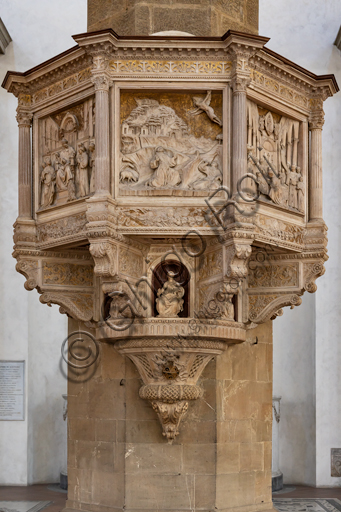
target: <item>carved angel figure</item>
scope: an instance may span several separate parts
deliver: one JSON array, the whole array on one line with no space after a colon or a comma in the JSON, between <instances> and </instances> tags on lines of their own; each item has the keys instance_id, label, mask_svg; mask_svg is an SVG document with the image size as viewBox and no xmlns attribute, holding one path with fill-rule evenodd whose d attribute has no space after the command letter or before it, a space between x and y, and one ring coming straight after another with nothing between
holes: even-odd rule
<instances>
[{"instance_id":1,"label":"carved angel figure","mask_svg":"<svg viewBox=\"0 0 341 512\"><path fill-rule=\"evenodd\" d=\"M179 172L173 168L177 165L177 156L174 157L172 152L167 152L161 145L155 149L155 154L154 158L150 163L151 169L156 169L153 175L147 184L152 187L162 187L169 186L173 187L179 185L181 182L181 178Z\"/></svg>"},{"instance_id":2,"label":"carved angel figure","mask_svg":"<svg viewBox=\"0 0 341 512\"><path fill-rule=\"evenodd\" d=\"M42 185L41 192L41 207L48 207L53 203L55 190L55 185L56 175L54 167L51 164L51 157L47 155L44 159L43 168L41 175L41 181Z\"/></svg>"},{"instance_id":3,"label":"carved angel figure","mask_svg":"<svg viewBox=\"0 0 341 512\"><path fill-rule=\"evenodd\" d=\"M214 111L214 109L210 106L211 98L211 91L207 91L206 97L204 99L200 97L195 96L191 99L193 99L193 103L196 108L192 111L190 111L190 114L195 115L201 114L201 113L205 112L211 121L216 123L220 126L222 126L222 122L217 116Z\"/></svg>"},{"instance_id":4,"label":"carved angel figure","mask_svg":"<svg viewBox=\"0 0 341 512\"><path fill-rule=\"evenodd\" d=\"M84 144L80 144L78 148L77 161L78 172L79 188L79 196L82 197L89 195L89 187L88 168L89 158Z\"/></svg>"},{"instance_id":5,"label":"carved angel figure","mask_svg":"<svg viewBox=\"0 0 341 512\"><path fill-rule=\"evenodd\" d=\"M183 305L184 301L182 297L184 296L185 291L183 287L178 283L174 279L175 273L168 271L168 280L164 283L163 287L159 289L157 293L158 297L156 300L156 308L159 314L158 317L167 317L172 318L177 317L179 313L183 310Z\"/></svg>"}]
</instances>

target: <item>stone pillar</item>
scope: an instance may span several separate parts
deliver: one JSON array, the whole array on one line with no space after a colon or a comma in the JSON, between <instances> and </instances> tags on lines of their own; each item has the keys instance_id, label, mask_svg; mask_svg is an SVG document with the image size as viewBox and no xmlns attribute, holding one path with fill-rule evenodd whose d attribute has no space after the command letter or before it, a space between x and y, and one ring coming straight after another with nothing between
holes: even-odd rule
<instances>
[{"instance_id":1,"label":"stone pillar","mask_svg":"<svg viewBox=\"0 0 341 512\"><path fill-rule=\"evenodd\" d=\"M95 142L96 146L95 163L95 195L110 195L110 160L109 117L109 80L106 74L95 73L92 79L95 89ZM105 59L101 57L97 57L95 61L96 67L100 68L105 66Z\"/></svg>"},{"instance_id":2,"label":"stone pillar","mask_svg":"<svg viewBox=\"0 0 341 512\"><path fill-rule=\"evenodd\" d=\"M250 77L248 65L248 61L250 54L247 50L237 46L232 48L231 53L233 56L234 75L232 81L233 96L232 99L232 116L233 120L232 135L232 174L233 178L232 189L233 195L237 195L237 186L238 182L247 172L247 109L246 104L247 98L246 94L247 88L250 82ZM241 188L245 187L246 183L241 183Z\"/></svg>"},{"instance_id":3,"label":"stone pillar","mask_svg":"<svg viewBox=\"0 0 341 512\"><path fill-rule=\"evenodd\" d=\"M322 219L323 212L322 203L323 199L322 164L322 129L324 122L324 114L322 109L313 113L309 121L309 128L311 136L310 143L310 147L311 151L310 155L309 178L309 220Z\"/></svg>"},{"instance_id":4,"label":"stone pillar","mask_svg":"<svg viewBox=\"0 0 341 512\"><path fill-rule=\"evenodd\" d=\"M226 351L208 364L201 377L201 385L204 391L203 398L190 404L189 409L181 424L181 431L172 444L167 444L162 434L162 428L150 403L139 398L140 377L132 362L118 353L112 343L100 343L101 356L97 366L88 368L87 373L69 379L68 397L69 417L68 469L69 485L67 509L102 512L113 512L118 510L155 512L159 510L182 512L190 510L242 511L253 512L272 510L271 493L272 374L272 321L249 331L247 342L228 347ZM78 322L70 321L70 327L79 328Z\"/></svg>"},{"instance_id":5,"label":"stone pillar","mask_svg":"<svg viewBox=\"0 0 341 512\"><path fill-rule=\"evenodd\" d=\"M32 169L31 146L31 130L32 114L26 111L18 110L17 119L19 131L18 174L19 197L18 198L18 212L19 218L32 219L32 205L31 201L32 183Z\"/></svg>"}]
</instances>

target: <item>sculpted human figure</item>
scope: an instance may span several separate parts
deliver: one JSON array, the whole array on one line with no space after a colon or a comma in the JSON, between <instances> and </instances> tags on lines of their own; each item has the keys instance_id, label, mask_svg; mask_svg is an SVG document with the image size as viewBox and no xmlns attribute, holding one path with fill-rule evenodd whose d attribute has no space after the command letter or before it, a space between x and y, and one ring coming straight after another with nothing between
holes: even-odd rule
<instances>
[{"instance_id":1,"label":"sculpted human figure","mask_svg":"<svg viewBox=\"0 0 341 512\"><path fill-rule=\"evenodd\" d=\"M156 308L159 314L158 317L167 317L172 318L177 317L179 313L183 310L183 305L184 301L182 297L184 296L185 291L183 287L178 283L174 279L175 273L168 271L168 280L164 283L163 287L159 289L157 293L158 297L156 300Z\"/></svg>"},{"instance_id":2,"label":"sculpted human figure","mask_svg":"<svg viewBox=\"0 0 341 512\"><path fill-rule=\"evenodd\" d=\"M276 176L274 172L270 169L268 172L268 176L270 180L270 187L269 196L275 204L282 205L286 204L285 203L284 189L285 185L282 185L281 180L280 178Z\"/></svg>"},{"instance_id":3,"label":"sculpted human figure","mask_svg":"<svg viewBox=\"0 0 341 512\"><path fill-rule=\"evenodd\" d=\"M76 152L74 148L70 145L69 144L66 138L62 138L62 145L63 149L60 152L60 154L61 158L65 158L65 159L70 165L73 168L75 164L75 160Z\"/></svg>"},{"instance_id":4,"label":"sculpted human figure","mask_svg":"<svg viewBox=\"0 0 341 512\"><path fill-rule=\"evenodd\" d=\"M296 187L300 174L299 175L300 170L298 167L298 172L295 171L295 169L291 170L289 176L289 201L289 206L293 208L297 209L297 194Z\"/></svg>"},{"instance_id":5,"label":"sculpted human figure","mask_svg":"<svg viewBox=\"0 0 341 512\"><path fill-rule=\"evenodd\" d=\"M296 185L297 193L297 207L299 211L303 212L304 210L304 201L305 187L302 175L300 175L299 179Z\"/></svg>"},{"instance_id":6,"label":"sculpted human figure","mask_svg":"<svg viewBox=\"0 0 341 512\"><path fill-rule=\"evenodd\" d=\"M181 183L181 178L179 172L174 169L177 164L177 157L173 156L172 152L170 157L168 153L161 145L155 149L155 154L154 158L150 163L150 167L156 170L151 178L147 183L150 187L157 187L176 186Z\"/></svg>"},{"instance_id":7,"label":"sculpted human figure","mask_svg":"<svg viewBox=\"0 0 341 512\"><path fill-rule=\"evenodd\" d=\"M90 181L90 185L89 190L90 190L90 194L95 192L95 143L91 142L89 146L89 153L90 161L89 163L91 171Z\"/></svg>"},{"instance_id":8,"label":"sculpted human figure","mask_svg":"<svg viewBox=\"0 0 341 512\"><path fill-rule=\"evenodd\" d=\"M211 91L207 91L206 97L204 99L200 97L195 96L191 99L193 99L193 103L196 108L193 111L189 112L193 115L197 115L202 113L205 112L211 121L216 123L220 126L222 126L222 122L217 116L214 111L214 109L210 106L211 98Z\"/></svg>"},{"instance_id":9,"label":"sculpted human figure","mask_svg":"<svg viewBox=\"0 0 341 512\"><path fill-rule=\"evenodd\" d=\"M62 159L59 152L55 154L56 164L56 186L58 191L68 190L67 189L67 185L65 171L65 167L62 163Z\"/></svg>"},{"instance_id":10,"label":"sculpted human figure","mask_svg":"<svg viewBox=\"0 0 341 512\"><path fill-rule=\"evenodd\" d=\"M89 158L84 144L80 144L78 148L77 160L79 189L79 197L83 197L89 195L89 187L88 168Z\"/></svg>"},{"instance_id":11,"label":"sculpted human figure","mask_svg":"<svg viewBox=\"0 0 341 512\"><path fill-rule=\"evenodd\" d=\"M65 158L61 159L62 166L64 173L64 178L66 186L68 193L68 202L76 199L75 189L74 178L74 174L71 168L71 166Z\"/></svg>"},{"instance_id":12,"label":"sculpted human figure","mask_svg":"<svg viewBox=\"0 0 341 512\"><path fill-rule=\"evenodd\" d=\"M44 159L43 168L41 175L41 181L42 185L41 192L41 207L46 207L50 206L53 202L55 190L56 173L54 168L51 164L51 157L47 155Z\"/></svg>"}]
</instances>

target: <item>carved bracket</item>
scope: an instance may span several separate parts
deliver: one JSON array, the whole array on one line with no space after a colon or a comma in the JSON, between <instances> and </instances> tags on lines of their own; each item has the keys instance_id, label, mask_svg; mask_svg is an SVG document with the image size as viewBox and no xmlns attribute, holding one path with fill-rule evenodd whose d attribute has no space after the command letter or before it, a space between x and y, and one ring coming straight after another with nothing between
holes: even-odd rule
<instances>
[{"instance_id":1,"label":"carved bracket","mask_svg":"<svg viewBox=\"0 0 341 512\"><path fill-rule=\"evenodd\" d=\"M115 276L117 273L117 246L110 241L97 240L99 241L93 241L90 245L90 252L95 261L94 273L100 276Z\"/></svg>"},{"instance_id":2,"label":"carved bracket","mask_svg":"<svg viewBox=\"0 0 341 512\"><path fill-rule=\"evenodd\" d=\"M132 360L139 372L144 384L140 389L139 394L142 399L149 400L158 417L163 428L163 434L171 444L179 432L179 424L188 410L189 402L201 398L204 390L196 384L208 362L215 356L221 354L227 345L223 342L212 342L210 347L210 341L197 339L191 341L186 338L186 350L179 342L175 348L172 347L172 339L166 340L155 340L155 345L153 349L137 345L133 339L117 342L115 346L119 353L126 355Z\"/></svg>"}]
</instances>

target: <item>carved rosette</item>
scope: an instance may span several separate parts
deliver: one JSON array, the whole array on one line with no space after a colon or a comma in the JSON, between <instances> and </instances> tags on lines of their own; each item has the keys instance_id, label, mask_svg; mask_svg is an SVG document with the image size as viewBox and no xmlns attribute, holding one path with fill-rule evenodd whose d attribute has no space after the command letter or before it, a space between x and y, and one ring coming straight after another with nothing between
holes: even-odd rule
<instances>
[{"instance_id":1,"label":"carved rosette","mask_svg":"<svg viewBox=\"0 0 341 512\"><path fill-rule=\"evenodd\" d=\"M178 336L172 338L155 340L153 348L150 342L146 344L138 343L133 340L123 340L116 343L115 347L120 354L128 356L135 365L143 381L143 385L140 389L139 394L141 398L150 401L158 416L163 429L163 434L170 445L179 433L179 424L186 413L190 402L203 397L203 390L197 383L205 367L212 358L220 354L226 349L227 345L223 340L211 342L207 340L184 337Z\"/></svg>"}]
</instances>

